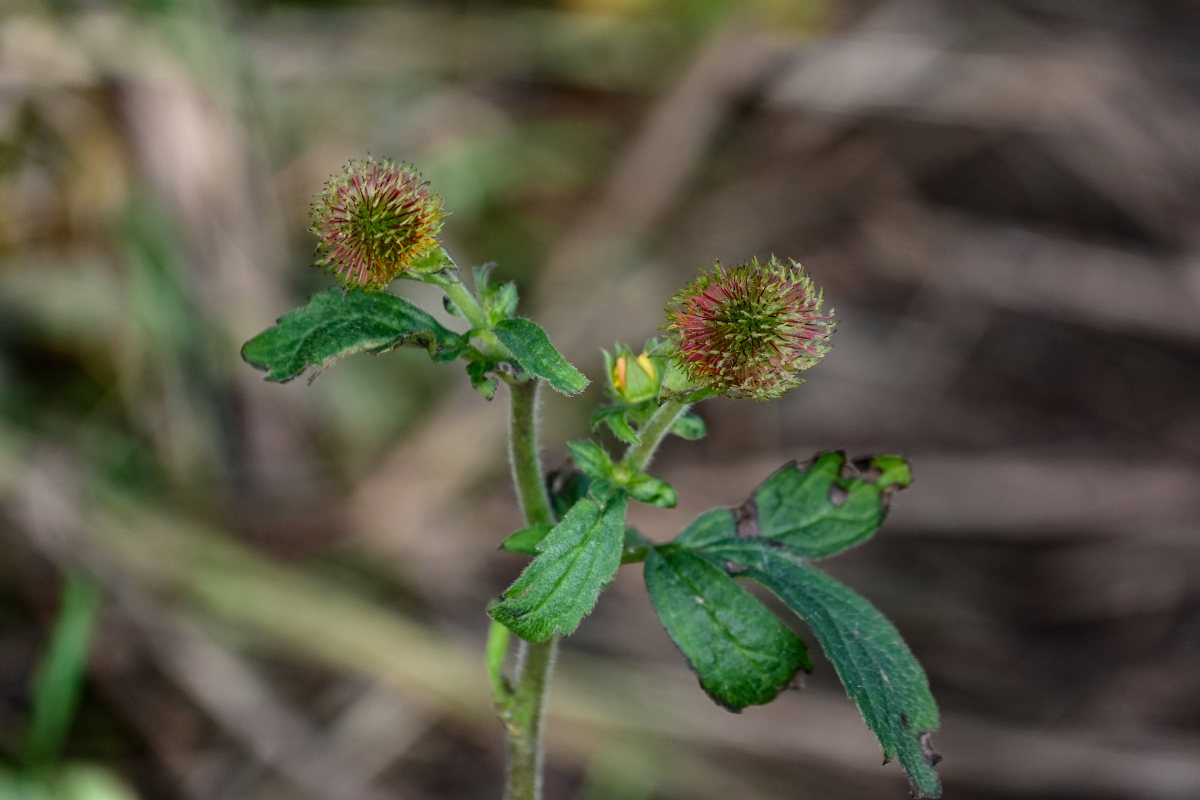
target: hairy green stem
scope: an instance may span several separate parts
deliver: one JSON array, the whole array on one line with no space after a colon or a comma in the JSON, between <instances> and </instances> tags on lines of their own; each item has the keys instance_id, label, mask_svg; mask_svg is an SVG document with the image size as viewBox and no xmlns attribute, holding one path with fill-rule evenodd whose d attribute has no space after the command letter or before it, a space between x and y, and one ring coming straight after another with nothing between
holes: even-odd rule
<instances>
[{"instance_id":1,"label":"hairy green stem","mask_svg":"<svg viewBox=\"0 0 1200 800\"><path fill-rule=\"evenodd\" d=\"M500 708L508 730L506 800L540 800L543 763L542 727L547 688L555 659L558 636L536 643L520 640L515 682ZM535 380L511 382L510 455L514 482L527 522L532 525L553 523L553 515L543 476L538 447L536 408L539 383Z\"/></svg>"},{"instance_id":2,"label":"hairy green stem","mask_svg":"<svg viewBox=\"0 0 1200 800\"><path fill-rule=\"evenodd\" d=\"M439 287L463 314L474 331L473 338L477 339L477 348L484 356L496 360L504 360L512 357L491 331L487 313L476 297L462 282L455 271L448 270L425 276L421 279Z\"/></svg>"},{"instance_id":3,"label":"hairy green stem","mask_svg":"<svg viewBox=\"0 0 1200 800\"><path fill-rule=\"evenodd\" d=\"M495 644L489 647L489 667L499 710L508 730L505 800L540 800L544 754L542 732L546 694L557 651L558 637L554 636L543 642L520 641L515 682L510 686L500 674ZM510 452L514 481L528 525L552 524L554 520L541 468L536 431L536 408L538 385L537 381L511 382ZM641 443L630 448L621 463L640 472L649 463L659 444L690 404L668 399L651 417L640 431ZM497 642L497 632L493 631L490 642Z\"/></svg>"},{"instance_id":4,"label":"hairy green stem","mask_svg":"<svg viewBox=\"0 0 1200 800\"><path fill-rule=\"evenodd\" d=\"M629 447L621 463L624 466L629 467L638 472L643 471L651 461L659 445L679 417L687 411L690 404L674 399L669 399L662 404L639 431L640 443Z\"/></svg>"},{"instance_id":5,"label":"hairy green stem","mask_svg":"<svg viewBox=\"0 0 1200 800\"><path fill-rule=\"evenodd\" d=\"M546 695L557 652L558 637L554 636L546 641L535 643L522 640L518 654L518 675L512 708L507 720L508 734L507 752L508 764L504 799L509 800L540 800L544 757L543 736L543 721Z\"/></svg>"},{"instance_id":6,"label":"hairy green stem","mask_svg":"<svg viewBox=\"0 0 1200 800\"><path fill-rule=\"evenodd\" d=\"M473 328L486 330L489 326L486 312L472 293L461 281L454 271L448 270L444 272L434 273L424 277L425 281L439 286L463 314Z\"/></svg>"},{"instance_id":7,"label":"hairy green stem","mask_svg":"<svg viewBox=\"0 0 1200 800\"><path fill-rule=\"evenodd\" d=\"M523 512L529 525L553 524L554 520L542 470L538 443L536 410L539 385L537 379L511 382L510 437L510 456L513 478Z\"/></svg>"}]
</instances>

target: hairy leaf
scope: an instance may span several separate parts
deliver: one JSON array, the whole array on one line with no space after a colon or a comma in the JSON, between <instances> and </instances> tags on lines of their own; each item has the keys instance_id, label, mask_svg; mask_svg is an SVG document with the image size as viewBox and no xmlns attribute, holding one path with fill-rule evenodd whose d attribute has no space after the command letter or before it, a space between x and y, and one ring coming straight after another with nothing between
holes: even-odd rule
<instances>
[{"instance_id":1,"label":"hairy leaf","mask_svg":"<svg viewBox=\"0 0 1200 800\"><path fill-rule=\"evenodd\" d=\"M759 602L718 567L698 555L675 547L651 548L645 563L645 581L652 603L667 632L697 674L702 687L716 703L735 711L747 706L771 702L801 669L812 669L804 643Z\"/></svg>"},{"instance_id":2,"label":"hairy leaf","mask_svg":"<svg viewBox=\"0 0 1200 800\"><path fill-rule=\"evenodd\" d=\"M703 419L694 413L690 412L678 416L671 428L671 433L687 440L698 440L704 438L707 433L707 427Z\"/></svg>"},{"instance_id":3,"label":"hairy leaf","mask_svg":"<svg viewBox=\"0 0 1200 800\"><path fill-rule=\"evenodd\" d=\"M591 429L596 430L603 424L607 424L618 439L627 444L635 445L640 444L640 438L631 426L627 417L628 407L623 405L609 405L599 408L591 417Z\"/></svg>"},{"instance_id":4,"label":"hairy leaf","mask_svg":"<svg viewBox=\"0 0 1200 800\"><path fill-rule=\"evenodd\" d=\"M648 552L655 544L634 528L629 527L625 529L622 558L622 564L644 562Z\"/></svg>"},{"instance_id":5,"label":"hairy leaf","mask_svg":"<svg viewBox=\"0 0 1200 800\"><path fill-rule=\"evenodd\" d=\"M542 641L554 634L569 635L594 607L599 594L612 580L620 564L624 542L627 495L616 491L602 504L590 498L579 500L538 546L539 553L507 591L488 608L491 616L528 641Z\"/></svg>"},{"instance_id":6,"label":"hairy leaf","mask_svg":"<svg viewBox=\"0 0 1200 800\"><path fill-rule=\"evenodd\" d=\"M747 566L742 575L756 581L774 593L812 629L850 696L856 702L868 726L877 734L886 759L898 758L920 796L939 797L942 788L933 767L940 759L929 739L939 724L939 715L925 673L893 625L875 607L854 591L784 550L762 541L730 540L703 550L706 554Z\"/></svg>"},{"instance_id":7,"label":"hairy leaf","mask_svg":"<svg viewBox=\"0 0 1200 800\"><path fill-rule=\"evenodd\" d=\"M489 288L482 298L488 315L489 322L493 325L504 319L510 318L516 310L518 302L518 293L515 282L504 282Z\"/></svg>"},{"instance_id":8,"label":"hairy leaf","mask_svg":"<svg viewBox=\"0 0 1200 800\"><path fill-rule=\"evenodd\" d=\"M488 374L496 368L496 363L489 360L481 360L477 361L469 361L465 367L473 388L489 401L493 399L498 386L498 380Z\"/></svg>"},{"instance_id":9,"label":"hairy leaf","mask_svg":"<svg viewBox=\"0 0 1200 800\"><path fill-rule=\"evenodd\" d=\"M735 538L736 532L734 509L728 508L717 508L704 512L694 519L674 540L675 544L685 545L691 548L700 548L706 545Z\"/></svg>"},{"instance_id":10,"label":"hairy leaf","mask_svg":"<svg viewBox=\"0 0 1200 800\"><path fill-rule=\"evenodd\" d=\"M507 537L498 548L504 551L535 555L539 552L538 546L541 542L554 527L547 524L538 524L515 532Z\"/></svg>"},{"instance_id":11,"label":"hairy leaf","mask_svg":"<svg viewBox=\"0 0 1200 800\"><path fill-rule=\"evenodd\" d=\"M244 360L255 367L267 371L266 380L280 382L292 380L311 366L322 368L342 357L359 352L381 353L403 345L424 347L435 361L453 360L469 346L465 337L445 328L425 312L403 299L383 292L342 291L335 289L314 296L309 303L286 314L275 325L246 342L241 351Z\"/></svg>"},{"instance_id":12,"label":"hairy leaf","mask_svg":"<svg viewBox=\"0 0 1200 800\"><path fill-rule=\"evenodd\" d=\"M606 479L611 477L614 465L608 453L599 445L591 441L586 440L582 441L569 442L568 447L573 460L581 472L595 480Z\"/></svg>"},{"instance_id":13,"label":"hairy leaf","mask_svg":"<svg viewBox=\"0 0 1200 800\"><path fill-rule=\"evenodd\" d=\"M566 361L550 341L545 331L537 324L527 319L514 318L499 320L492 331L509 350L520 367L531 375L547 381L552 388L566 395L573 395L583 391L590 382L582 373Z\"/></svg>"},{"instance_id":14,"label":"hairy leaf","mask_svg":"<svg viewBox=\"0 0 1200 800\"><path fill-rule=\"evenodd\" d=\"M663 508L674 508L677 503L677 493L669 483L644 473L637 473L623 484L632 497L638 501Z\"/></svg>"}]
</instances>

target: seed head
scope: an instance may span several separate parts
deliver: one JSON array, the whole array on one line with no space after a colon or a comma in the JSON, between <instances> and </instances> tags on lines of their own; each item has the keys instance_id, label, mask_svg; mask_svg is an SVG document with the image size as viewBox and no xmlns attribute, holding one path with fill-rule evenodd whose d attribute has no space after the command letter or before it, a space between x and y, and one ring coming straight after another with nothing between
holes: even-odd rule
<instances>
[{"instance_id":1,"label":"seed head","mask_svg":"<svg viewBox=\"0 0 1200 800\"><path fill-rule=\"evenodd\" d=\"M319 238L317 263L336 273L347 288L380 289L401 275L418 271L415 265L435 248L444 213L441 197L432 191L414 167L387 159L377 161L369 157L364 160L351 160L340 174L331 178L313 204L311 229Z\"/></svg>"},{"instance_id":2,"label":"seed head","mask_svg":"<svg viewBox=\"0 0 1200 800\"><path fill-rule=\"evenodd\" d=\"M688 378L697 386L709 388L727 396L765 401L777 397L802 382L798 374L816 364L831 347L829 340L834 328L833 316L822 314L823 295L795 261L784 263L773 257L763 265L755 259L728 269L719 263L675 295L667 308L668 328L675 342L674 358Z\"/></svg>"}]
</instances>

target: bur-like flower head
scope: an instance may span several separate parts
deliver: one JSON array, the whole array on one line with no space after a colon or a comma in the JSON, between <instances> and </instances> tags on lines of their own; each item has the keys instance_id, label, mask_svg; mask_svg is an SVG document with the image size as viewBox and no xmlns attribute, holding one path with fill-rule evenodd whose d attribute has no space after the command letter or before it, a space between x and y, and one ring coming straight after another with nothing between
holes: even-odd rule
<instances>
[{"instance_id":1,"label":"bur-like flower head","mask_svg":"<svg viewBox=\"0 0 1200 800\"><path fill-rule=\"evenodd\" d=\"M833 316L822 313L823 296L796 261L782 262L773 257L762 265L755 259L728 269L720 263L675 295L667 309L667 330L673 335L675 360L692 384L732 397L751 398L763 401L775 398L802 382L799 373L815 365L831 346L829 340L834 328Z\"/></svg>"},{"instance_id":2,"label":"bur-like flower head","mask_svg":"<svg viewBox=\"0 0 1200 800\"><path fill-rule=\"evenodd\" d=\"M438 246L437 236L444 216L441 197L432 191L414 167L387 159L378 162L370 157L364 160L351 160L340 174L331 178L313 204L313 231L318 237L318 263L336 273L346 287L377 290L404 274L418 271L421 260Z\"/></svg>"}]
</instances>

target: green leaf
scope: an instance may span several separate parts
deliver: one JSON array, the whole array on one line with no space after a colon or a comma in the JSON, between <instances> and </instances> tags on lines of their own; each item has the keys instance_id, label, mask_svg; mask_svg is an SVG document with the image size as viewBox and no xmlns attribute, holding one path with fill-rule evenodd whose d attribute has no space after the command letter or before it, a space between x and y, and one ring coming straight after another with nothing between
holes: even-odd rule
<instances>
[{"instance_id":1,"label":"green leaf","mask_svg":"<svg viewBox=\"0 0 1200 800\"><path fill-rule=\"evenodd\" d=\"M849 463L842 451L818 454L808 465L788 464L766 479L753 493L750 502L739 509L739 533L743 536L760 536L783 543L798 555L810 558L825 557L862 543L876 532L886 516L891 495L911 483L911 474L905 460L898 456L878 456Z\"/></svg>"},{"instance_id":2,"label":"green leaf","mask_svg":"<svg viewBox=\"0 0 1200 800\"><path fill-rule=\"evenodd\" d=\"M489 289L483 298L489 321L493 325L497 324L502 320L510 318L516 310L518 303L518 295L516 284L512 282L504 282Z\"/></svg>"},{"instance_id":3,"label":"green leaf","mask_svg":"<svg viewBox=\"0 0 1200 800\"><path fill-rule=\"evenodd\" d=\"M547 488L555 518L561 518L581 499L587 496L591 487L592 479L575 469L570 468L552 471L547 477Z\"/></svg>"},{"instance_id":4,"label":"green leaf","mask_svg":"<svg viewBox=\"0 0 1200 800\"><path fill-rule=\"evenodd\" d=\"M506 538L501 544L499 549L504 551L535 555L539 552L538 545L548 534L554 526L547 524L539 524L517 531Z\"/></svg>"},{"instance_id":5,"label":"green leaf","mask_svg":"<svg viewBox=\"0 0 1200 800\"><path fill-rule=\"evenodd\" d=\"M442 247L435 247L408 266L408 271L415 274L425 276L455 268L455 262Z\"/></svg>"},{"instance_id":6,"label":"green leaf","mask_svg":"<svg viewBox=\"0 0 1200 800\"><path fill-rule=\"evenodd\" d=\"M469 361L465 367L473 388L489 401L493 399L498 386L497 379L486 374L496 368L496 363L488 360Z\"/></svg>"},{"instance_id":7,"label":"green leaf","mask_svg":"<svg viewBox=\"0 0 1200 800\"><path fill-rule=\"evenodd\" d=\"M689 403L693 403L718 395L715 390L700 385L688 377L676 358L664 356L666 360L666 367L660 387L658 399L659 403L672 399L679 399Z\"/></svg>"},{"instance_id":8,"label":"green leaf","mask_svg":"<svg viewBox=\"0 0 1200 800\"><path fill-rule=\"evenodd\" d=\"M673 424L670 433L688 440L698 440L707 435L707 428L704 420L694 413L688 412L678 417Z\"/></svg>"},{"instance_id":9,"label":"green leaf","mask_svg":"<svg viewBox=\"0 0 1200 800\"><path fill-rule=\"evenodd\" d=\"M632 497L641 502L664 508L674 508L677 503L677 493L669 483L644 473L638 473L623 484Z\"/></svg>"},{"instance_id":10,"label":"green leaf","mask_svg":"<svg viewBox=\"0 0 1200 800\"><path fill-rule=\"evenodd\" d=\"M735 538L736 534L735 518L732 508L716 508L703 513L694 519L674 540L675 544L685 545L690 548L700 548L713 543Z\"/></svg>"},{"instance_id":11,"label":"green leaf","mask_svg":"<svg viewBox=\"0 0 1200 800\"><path fill-rule=\"evenodd\" d=\"M447 361L458 357L469 345L465 338L441 325L425 312L405 300L383 292L342 291L335 289L314 296L307 305L285 314L275 325L251 339L242 348L241 357L251 365L267 372L266 380L280 382L292 380L311 366L324 368L337 359L359 352L381 353L403 345L424 347L435 361Z\"/></svg>"},{"instance_id":12,"label":"green leaf","mask_svg":"<svg viewBox=\"0 0 1200 800\"><path fill-rule=\"evenodd\" d=\"M490 287L490 276L496 265L495 263L490 262L472 268L472 275L476 291L480 296L484 295Z\"/></svg>"},{"instance_id":13,"label":"green leaf","mask_svg":"<svg viewBox=\"0 0 1200 800\"><path fill-rule=\"evenodd\" d=\"M665 629L698 676L702 688L716 703L735 711L745 707L770 702L787 686L800 669L812 670L804 643L778 620L776 616L714 564L687 550L670 547L652 548L647 555L644 570L646 586L655 609Z\"/></svg>"},{"instance_id":14,"label":"green leaf","mask_svg":"<svg viewBox=\"0 0 1200 800\"><path fill-rule=\"evenodd\" d=\"M568 396L582 392L589 383L588 379L567 361L554 347L545 331L537 324L529 320L518 318L499 320L492 331L509 350L520 367L531 375L547 381L552 388Z\"/></svg>"},{"instance_id":15,"label":"green leaf","mask_svg":"<svg viewBox=\"0 0 1200 800\"><path fill-rule=\"evenodd\" d=\"M603 505L587 497L577 502L539 545L539 553L502 597L490 605L489 614L527 641L542 641L555 634L568 635L576 629L584 616L592 610L600 593L612 580L620 564L624 542L627 495L617 491Z\"/></svg>"},{"instance_id":16,"label":"green leaf","mask_svg":"<svg viewBox=\"0 0 1200 800\"><path fill-rule=\"evenodd\" d=\"M485 663L487 671L493 690L493 696L502 713L508 711L511 705L513 697L513 688L503 673L504 662L507 656L511 633L505 626L493 622L489 627L488 637L485 648Z\"/></svg>"},{"instance_id":17,"label":"green leaf","mask_svg":"<svg viewBox=\"0 0 1200 800\"><path fill-rule=\"evenodd\" d=\"M512 282L505 282L493 285L490 281L490 276L496 264L491 263L473 268L473 274L476 290L487 315L489 325L494 325L501 320L511 317L515 313L518 302L518 294L516 284Z\"/></svg>"},{"instance_id":18,"label":"green leaf","mask_svg":"<svg viewBox=\"0 0 1200 800\"><path fill-rule=\"evenodd\" d=\"M630 424L627 418L627 406L609 405L599 408L593 415L590 422L592 430L596 430L603 424L607 424L617 438L624 443L632 445L640 444L640 438Z\"/></svg>"},{"instance_id":19,"label":"green leaf","mask_svg":"<svg viewBox=\"0 0 1200 800\"><path fill-rule=\"evenodd\" d=\"M445 311L453 316L463 319L466 319L466 315L454 300L447 295L442 297L442 304Z\"/></svg>"},{"instance_id":20,"label":"green leaf","mask_svg":"<svg viewBox=\"0 0 1200 800\"><path fill-rule=\"evenodd\" d=\"M653 542L642 534L635 528L627 527L624 534L623 550L621 564L643 562L649 551L653 546Z\"/></svg>"},{"instance_id":21,"label":"green leaf","mask_svg":"<svg viewBox=\"0 0 1200 800\"><path fill-rule=\"evenodd\" d=\"M611 478L614 465L609 455L600 445L590 441L575 441L567 444L572 457L579 470L589 477L595 480Z\"/></svg>"},{"instance_id":22,"label":"green leaf","mask_svg":"<svg viewBox=\"0 0 1200 800\"><path fill-rule=\"evenodd\" d=\"M877 734L886 759L898 758L920 796L939 797L941 792L940 781L933 767L941 758L933 748L929 737L939 727L939 714L926 675L894 626L869 602L849 588L788 553L763 541L730 540L703 551L707 554L739 563L749 568L741 575L755 580L775 594L813 630L851 698L856 702L868 726Z\"/></svg>"}]
</instances>

